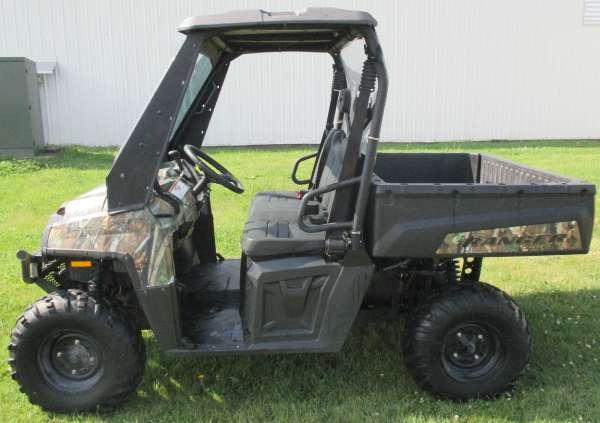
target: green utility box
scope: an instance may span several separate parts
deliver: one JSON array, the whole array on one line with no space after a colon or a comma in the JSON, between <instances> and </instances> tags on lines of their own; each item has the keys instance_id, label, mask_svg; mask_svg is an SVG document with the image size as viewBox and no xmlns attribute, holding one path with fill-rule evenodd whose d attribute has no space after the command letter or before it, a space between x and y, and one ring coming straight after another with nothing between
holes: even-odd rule
<instances>
[{"instance_id":1,"label":"green utility box","mask_svg":"<svg viewBox=\"0 0 600 423\"><path fill-rule=\"evenodd\" d=\"M30 155L34 154L43 148L44 144L40 101L35 63L27 58L19 57L0 57L0 155Z\"/></svg>"}]
</instances>

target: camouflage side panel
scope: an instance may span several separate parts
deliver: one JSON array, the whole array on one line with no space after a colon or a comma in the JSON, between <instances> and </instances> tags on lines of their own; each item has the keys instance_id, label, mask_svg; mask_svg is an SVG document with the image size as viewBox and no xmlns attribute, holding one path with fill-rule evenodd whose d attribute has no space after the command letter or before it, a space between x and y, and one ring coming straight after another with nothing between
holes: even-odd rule
<instances>
[{"instance_id":1,"label":"camouflage side panel","mask_svg":"<svg viewBox=\"0 0 600 423\"><path fill-rule=\"evenodd\" d=\"M154 197L145 209L112 215L108 214L105 205L105 191L99 190L91 196L83 196L63 206L64 214L51 222L46 245L47 249L83 250L101 253L109 252L127 254L131 256L143 286L156 286L170 283L174 280L173 245L173 233L186 222L194 220L197 215L195 198L190 190L184 194L181 200L181 213L175 215L173 206L160 197ZM87 213L80 213L83 208Z\"/></svg>"},{"instance_id":2,"label":"camouflage side panel","mask_svg":"<svg viewBox=\"0 0 600 423\"><path fill-rule=\"evenodd\" d=\"M101 212L80 217L66 218L53 224L50 230L47 242L47 248L54 249L81 250L100 252L112 252L128 254L132 256L137 270L141 277L151 252L150 248L154 241L155 233L154 229L155 223L154 217L147 209L143 209L127 213L112 215Z\"/></svg>"},{"instance_id":3,"label":"camouflage side panel","mask_svg":"<svg viewBox=\"0 0 600 423\"><path fill-rule=\"evenodd\" d=\"M546 253L581 250L582 244L579 227L576 221L550 223L487 229L466 232L448 233L435 253L441 255L455 255L459 256L475 254L502 254L506 255L528 253Z\"/></svg>"}]
</instances>

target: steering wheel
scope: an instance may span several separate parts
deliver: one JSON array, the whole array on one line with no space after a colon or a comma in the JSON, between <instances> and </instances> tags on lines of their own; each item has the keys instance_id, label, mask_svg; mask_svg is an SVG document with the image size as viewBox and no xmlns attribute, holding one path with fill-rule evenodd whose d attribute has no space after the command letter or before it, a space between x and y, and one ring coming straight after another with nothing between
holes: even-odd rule
<instances>
[{"instance_id":1,"label":"steering wheel","mask_svg":"<svg viewBox=\"0 0 600 423\"><path fill-rule=\"evenodd\" d=\"M240 194L244 192L244 188L241 182L222 165L199 148L190 144L186 144L183 148L183 152L189 161L196 165L194 168L196 171L201 170L209 182L215 182L236 193Z\"/></svg>"}]
</instances>

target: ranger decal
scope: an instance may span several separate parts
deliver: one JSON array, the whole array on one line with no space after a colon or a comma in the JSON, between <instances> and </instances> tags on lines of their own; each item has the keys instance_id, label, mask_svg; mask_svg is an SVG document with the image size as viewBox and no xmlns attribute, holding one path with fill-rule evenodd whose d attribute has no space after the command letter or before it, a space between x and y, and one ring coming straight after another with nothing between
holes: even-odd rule
<instances>
[{"instance_id":1,"label":"ranger decal","mask_svg":"<svg viewBox=\"0 0 600 423\"><path fill-rule=\"evenodd\" d=\"M441 255L495 254L517 254L531 252L539 253L545 252L573 251L582 249L582 243L579 228L577 221L560 222L487 229L465 232L448 233L435 253Z\"/></svg>"}]
</instances>

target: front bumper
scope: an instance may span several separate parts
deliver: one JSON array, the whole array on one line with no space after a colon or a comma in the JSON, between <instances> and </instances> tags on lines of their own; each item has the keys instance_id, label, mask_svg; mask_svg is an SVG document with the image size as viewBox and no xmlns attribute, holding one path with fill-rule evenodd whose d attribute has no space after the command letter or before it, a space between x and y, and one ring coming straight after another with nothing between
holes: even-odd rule
<instances>
[{"instance_id":1,"label":"front bumper","mask_svg":"<svg viewBox=\"0 0 600 423\"><path fill-rule=\"evenodd\" d=\"M47 263L40 252L29 253L22 250L17 253L17 257L21 262L22 276L23 282L30 284L34 283L48 293L57 290L57 284L52 282L53 278L49 276L56 272L61 264L61 262L55 260Z\"/></svg>"},{"instance_id":2,"label":"front bumper","mask_svg":"<svg viewBox=\"0 0 600 423\"><path fill-rule=\"evenodd\" d=\"M22 278L24 282L29 283L37 283L41 279L42 267L43 258L40 252L35 252L31 254L23 250L17 251L17 257L21 262Z\"/></svg>"}]
</instances>

